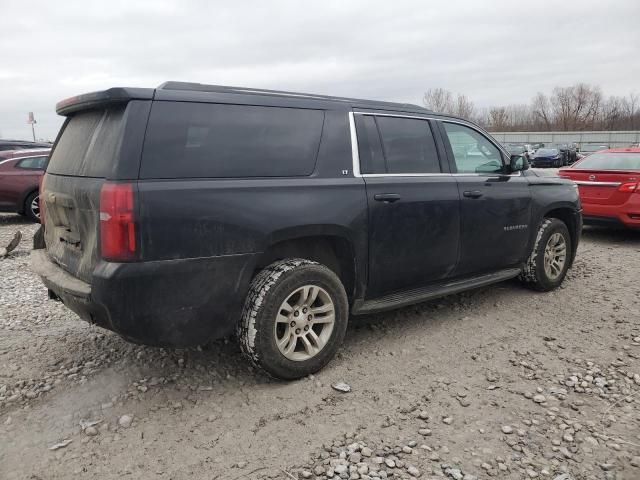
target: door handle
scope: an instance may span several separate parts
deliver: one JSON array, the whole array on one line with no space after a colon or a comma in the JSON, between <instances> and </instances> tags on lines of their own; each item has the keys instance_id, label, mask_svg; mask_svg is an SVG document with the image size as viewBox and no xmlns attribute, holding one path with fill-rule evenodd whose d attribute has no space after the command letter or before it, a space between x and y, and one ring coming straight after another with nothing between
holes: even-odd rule
<instances>
[{"instance_id":1,"label":"door handle","mask_svg":"<svg viewBox=\"0 0 640 480\"><path fill-rule=\"evenodd\" d=\"M465 191L463 192L463 196L469 198L475 198L473 199L479 198L483 196L483 194L481 191L477 190L472 190L474 191Z\"/></svg>"},{"instance_id":2,"label":"door handle","mask_svg":"<svg viewBox=\"0 0 640 480\"><path fill-rule=\"evenodd\" d=\"M381 201L387 203L392 203L401 199L400 195L395 193L386 193L382 194L375 194L373 198L377 201Z\"/></svg>"}]
</instances>

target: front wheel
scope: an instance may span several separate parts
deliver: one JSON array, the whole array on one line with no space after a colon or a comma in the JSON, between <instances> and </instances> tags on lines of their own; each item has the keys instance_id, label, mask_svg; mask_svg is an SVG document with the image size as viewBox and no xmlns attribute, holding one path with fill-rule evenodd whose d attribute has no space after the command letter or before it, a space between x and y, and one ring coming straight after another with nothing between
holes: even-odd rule
<instances>
[{"instance_id":1,"label":"front wheel","mask_svg":"<svg viewBox=\"0 0 640 480\"><path fill-rule=\"evenodd\" d=\"M561 220L553 218L545 218L539 228L533 250L519 277L522 281L532 288L539 291L549 291L557 288L565 278L572 256L572 247L570 235L567 226Z\"/></svg>"},{"instance_id":2,"label":"front wheel","mask_svg":"<svg viewBox=\"0 0 640 480\"><path fill-rule=\"evenodd\" d=\"M238 329L241 348L252 363L272 376L280 379L291 380L306 376L323 368L332 358L343 341L348 321L348 304L346 292L339 278L327 267L305 259L288 259L273 263L260 272L253 280L245 302Z\"/></svg>"}]
</instances>

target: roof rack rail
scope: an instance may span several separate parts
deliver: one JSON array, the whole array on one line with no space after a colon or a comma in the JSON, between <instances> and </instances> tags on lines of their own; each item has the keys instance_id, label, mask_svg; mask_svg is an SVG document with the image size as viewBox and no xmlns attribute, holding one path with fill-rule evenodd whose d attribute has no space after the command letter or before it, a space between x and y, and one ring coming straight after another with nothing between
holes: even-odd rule
<instances>
[{"instance_id":1,"label":"roof rack rail","mask_svg":"<svg viewBox=\"0 0 640 480\"><path fill-rule=\"evenodd\" d=\"M373 106L377 105L389 107L394 106L398 108L405 108L418 109L428 113L433 113L432 111L418 105L412 104L360 99L343 97L274 90L254 88L206 84L176 81L167 81L158 86L157 89L164 90L173 90L192 91L212 93L230 93L243 94L266 95L322 100L348 103L367 104Z\"/></svg>"}]
</instances>

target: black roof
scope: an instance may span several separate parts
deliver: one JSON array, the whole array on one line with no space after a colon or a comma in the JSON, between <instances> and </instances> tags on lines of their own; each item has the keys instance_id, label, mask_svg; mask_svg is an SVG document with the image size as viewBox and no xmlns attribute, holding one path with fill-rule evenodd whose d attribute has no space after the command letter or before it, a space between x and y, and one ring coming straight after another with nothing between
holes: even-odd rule
<instances>
[{"instance_id":1,"label":"black roof","mask_svg":"<svg viewBox=\"0 0 640 480\"><path fill-rule=\"evenodd\" d=\"M149 99L194 101L215 101L228 94L243 96L260 96L270 103L285 102L290 105L311 104L317 105L319 103L329 107L400 111L424 114L433 112L417 105L321 95L253 88L202 84L185 82L170 81L162 84L157 89L145 88L125 88L121 87L111 88L107 90L80 95L63 100L56 105L56 112L61 115L67 115L76 111L94 108L111 103L119 103L134 99L151 100Z\"/></svg>"},{"instance_id":2,"label":"black roof","mask_svg":"<svg viewBox=\"0 0 640 480\"><path fill-rule=\"evenodd\" d=\"M219 93L227 93L247 95L260 95L273 96L291 99L296 99L319 100L327 102L335 102L342 103L363 108L378 109L409 110L416 110L422 113L434 113L423 107L414 104L390 102L324 95L305 93L243 87L227 86L175 81L167 81L159 86L157 90L167 90L196 92Z\"/></svg>"}]
</instances>

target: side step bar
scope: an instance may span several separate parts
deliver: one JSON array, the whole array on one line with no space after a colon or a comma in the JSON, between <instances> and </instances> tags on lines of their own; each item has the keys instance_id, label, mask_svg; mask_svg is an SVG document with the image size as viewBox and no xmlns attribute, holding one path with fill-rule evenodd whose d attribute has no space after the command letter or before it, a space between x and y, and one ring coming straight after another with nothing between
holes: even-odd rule
<instances>
[{"instance_id":1,"label":"side step bar","mask_svg":"<svg viewBox=\"0 0 640 480\"><path fill-rule=\"evenodd\" d=\"M352 313L356 315L373 313L406 306L445 296L507 280L518 276L521 270L518 268L512 268L488 274L441 284L429 286L391 294L375 299L362 302L356 302L352 309Z\"/></svg>"}]
</instances>

